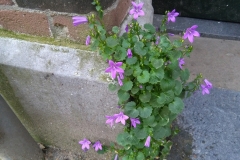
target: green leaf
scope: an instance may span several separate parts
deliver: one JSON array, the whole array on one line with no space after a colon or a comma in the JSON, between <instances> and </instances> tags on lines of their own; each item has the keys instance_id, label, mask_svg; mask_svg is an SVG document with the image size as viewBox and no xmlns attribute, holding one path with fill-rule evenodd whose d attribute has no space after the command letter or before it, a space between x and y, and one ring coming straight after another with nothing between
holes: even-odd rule
<instances>
[{"instance_id":1,"label":"green leaf","mask_svg":"<svg viewBox=\"0 0 240 160\"><path fill-rule=\"evenodd\" d=\"M162 80L164 77L164 70L162 68L158 68L160 69L154 70L155 74L159 79L160 80Z\"/></svg>"},{"instance_id":2,"label":"green leaf","mask_svg":"<svg viewBox=\"0 0 240 160\"><path fill-rule=\"evenodd\" d=\"M131 89L131 93L134 94L138 93L139 89L139 88L140 87L136 86Z\"/></svg>"},{"instance_id":3,"label":"green leaf","mask_svg":"<svg viewBox=\"0 0 240 160\"><path fill-rule=\"evenodd\" d=\"M135 53L139 55L144 56L147 52L147 50L143 48L144 46L143 42L139 41L135 43L134 48Z\"/></svg>"},{"instance_id":4,"label":"green leaf","mask_svg":"<svg viewBox=\"0 0 240 160\"><path fill-rule=\"evenodd\" d=\"M169 104L169 109L172 113L177 114L181 113L184 107L184 103L183 103L182 99L181 99L177 97L175 97L173 102Z\"/></svg>"},{"instance_id":5,"label":"green leaf","mask_svg":"<svg viewBox=\"0 0 240 160\"><path fill-rule=\"evenodd\" d=\"M127 56L125 48L118 46L117 48L117 52L114 54L114 58L118 61L120 61L124 60Z\"/></svg>"},{"instance_id":6,"label":"green leaf","mask_svg":"<svg viewBox=\"0 0 240 160\"><path fill-rule=\"evenodd\" d=\"M101 10L101 6L96 6L96 10L99 11Z\"/></svg>"},{"instance_id":7,"label":"green leaf","mask_svg":"<svg viewBox=\"0 0 240 160\"><path fill-rule=\"evenodd\" d=\"M165 103L169 103L173 101L174 97L174 92L171 90L166 91L168 92L164 92L160 94L160 96L164 96L165 100Z\"/></svg>"},{"instance_id":8,"label":"green leaf","mask_svg":"<svg viewBox=\"0 0 240 160\"><path fill-rule=\"evenodd\" d=\"M176 84L174 90L175 95L180 95L182 92L182 83L180 81L176 80L175 83Z\"/></svg>"},{"instance_id":9,"label":"green leaf","mask_svg":"<svg viewBox=\"0 0 240 160\"><path fill-rule=\"evenodd\" d=\"M144 126L145 125L147 125L151 127L155 127L157 124L155 120L155 117L153 115L145 119L143 119Z\"/></svg>"},{"instance_id":10,"label":"green leaf","mask_svg":"<svg viewBox=\"0 0 240 160\"><path fill-rule=\"evenodd\" d=\"M174 40L173 43L174 46L177 47L177 48L182 46L182 40L181 39L179 40Z\"/></svg>"},{"instance_id":11,"label":"green leaf","mask_svg":"<svg viewBox=\"0 0 240 160\"><path fill-rule=\"evenodd\" d=\"M156 31L155 27L151 24L148 23L144 24L144 28L148 30L149 32L153 33L157 32Z\"/></svg>"},{"instance_id":12,"label":"green leaf","mask_svg":"<svg viewBox=\"0 0 240 160\"><path fill-rule=\"evenodd\" d=\"M130 43L126 40L124 39L122 43L122 47L124 47L126 49L130 47Z\"/></svg>"},{"instance_id":13,"label":"green leaf","mask_svg":"<svg viewBox=\"0 0 240 160\"><path fill-rule=\"evenodd\" d=\"M139 114L139 112L136 108L136 103L132 101L130 102L129 102L125 105L124 109L124 113L129 116L133 118L136 118Z\"/></svg>"},{"instance_id":14,"label":"green leaf","mask_svg":"<svg viewBox=\"0 0 240 160\"><path fill-rule=\"evenodd\" d=\"M117 139L117 143L122 146L125 146L129 144L129 141L127 140L129 136L129 134L125 132L123 133L118 134Z\"/></svg>"},{"instance_id":15,"label":"green leaf","mask_svg":"<svg viewBox=\"0 0 240 160\"><path fill-rule=\"evenodd\" d=\"M145 157L143 153L142 152L138 152L138 154L136 158L138 159L136 160L145 160Z\"/></svg>"},{"instance_id":16,"label":"green leaf","mask_svg":"<svg viewBox=\"0 0 240 160\"><path fill-rule=\"evenodd\" d=\"M142 128L142 129L137 126L137 127L133 129L134 134L137 138L138 139L144 139L148 136L147 129L146 128Z\"/></svg>"},{"instance_id":17,"label":"green leaf","mask_svg":"<svg viewBox=\"0 0 240 160\"><path fill-rule=\"evenodd\" d=\"M126 102L125 109L130 110L135 108L136 107L136 103L133 101L131 101L127 103Z\"/></svg>"},{"instance_id":18,"label":"green leaf","mask_svg":"<svg viewBox=\"0 0 240 160\"><path fill-rule=\"evenodd\" d=\"M171 79L165 79L167 78L164 79L160 82L161 88L163 91L166 91L174 88L175 86L175 81Z\"/></svg>"},{"instance_id":19,"label":"green leaf","mask_svg":"<svg viewBox=\"0 0 240 160\"><path fill-rule=\"evenodd\" d=\"M141 83L147 83L149 81L150 75L148 71L144 70L142 74L138 76L137 75L137 80Z\"/></svg>"},{"instance_id":20,"label":"green leaf","mask_svg":"<svg viewBox=\"0 0 240 160\"><path fill-rule=\"evenodd\" d=\"M161 126L164 126L168 124L169 120L169 118L164 118L160 116L159 115L159 120L158 124Z\"/></svg>"},{"instance_id":21,"label":"green leaf","mask_svg":"<svg viewBox=\"0 0 240 160\"><path fill-rule=\"evenodd\" d=\"M112 28L112 31L116 34L120 33L119 32L119 27L115 26Z\"/></svg>"},{"instance_id":22,"label":"green leaf","mask_svg":"<svg viewBox=\"0 0 240 160\"><path fill-rule=\"evenodd\" d=\"M127 101L130 97L129 93L125 91L121 90L119 90L118 93L118 95L120 102L124 102Z\"/></svg>"},{"instance_id":23,"label":"green leaf","mask_svg":"<svg viewBox=\"0 0 240 160\"><path fill-rule=\"evenodd\" d=\"M138 108L140 115L140 117L144 118L148 118L151 114L152 112L152 108L150 107L146 107L142 108Z\"/></svg>"},{"instance_id":24,"label":"green leaf","mask_svg":"<svg viewBox=\"0 0 240 160\"><path fill-rule=\"evenodd\" d=\"M160 94L160 95L157 99L157 103L161 105L165 104L166 100L166 98L165 94Z\"/></svg>"},{"instance_id":25,"label":"green leaf","mask_svg":"<svg viewBox=\"0 0 240 160\"><path fill-rule=\"evenodd\" d=\"M138 66L134 68L133 76L135 77L139 76L142 72L141 68Z\"/></svg>"},{"instance_id":26,"label":"green leaf","mask_svg":"<svg viewBox=\"0 0 240 160\"><path fill-rule=\"evenodd\" d=\"M157 69L161 67L163 64L163 59L153 59L152 62L153 67Z\"/></svg>"},{"instance_id":27,"label":"green leaf","mask_svg":"<svg viewBox=\"0 0 240 160\"><path fill-rule=\"evenodd\" d=\"M135 57L131 57L133 58L128 58L126 61L127 64L132 65L136 63L137 62L137 58Z\"/></svg>"},{"instance_id":28,"label":"green leaf","mask_svg":"<svg viewBox=\"0 0 240 160\"><path fill-rule=\"evenodd\" d=\"M130 69L126 69L124 72L124 75L129 76L133 74L133 69L131 67Z\"/></svg>"},{"instance_id":29,"label":"green leaf","mask_svg":"<svg viewBox=\"0 0 240 160\"><path fill-rule=\"evenodd\" d=\"M182 70L180 75L180 79L183 81L187 81L189 78L190 74L188 69L184 69L186 70Z\"/></svg>"},{"instance_id":30,"label":"green leaf","mask_svg":"<svg viewBox=\"0 0 240 160\"><path fill-rule=\"evenodd\" d=\"M153 138L157 140L160 139L167 137L171 135L171 131L170 127L162 127L159 123L155 128L154 126L153 137Z\"/></svg>"},{"instance_id":31,"label":"green leaf","mask_svg":"<svg viewBox=\"0 0 240 160\"><path fill-rule=\"evenodd\" d=\"M134 108L135 109L129 110L125 110L124 113L130 117L133 118L135 118L139 116L139 111L138 110Z\"/></svg>"},{"instance_id":32,"label":"green leaf","mask_svg":"<svg viewBox=\"0 0 240 160\"><path fill-rule=\"evenodd\" d=\"M112 48L118 45L118 40L112 37L108 37L106 40L106 43L108 47Z\"/></svg>"},{"instance_id":33,"label":"green leaf","mask_svg":"<svg viewBox=\"0 0 240 160\"><path fill-rule=\"evenodd\" d=\"M150 101L151 97L151 93L150 92L146 92L146 93L140 95L139 98L141 102L145 103Z\"/></svg>"},{"instance_id":34,"label":"green leaf","mask_svg":"<svg viewBox=\"0 0 240 160\"><path fill-rule=\"evenodd\" d=\"M133 82L131 81L126 81L128 82L124 82L123 86L121 86L121 89L125 91L127 91L131 90L133 86Z\"/></svg>"},{"instance_id":35,"label":"green leaf","mask_svg":"<svg viewBox=\"0 0 240 160\"><path fill-rule=\"evenodd\" d=\"M110 83L108 86L109 90L112 91L116 91L117 87L115 84Z\"/></svg>"}]
</instances>

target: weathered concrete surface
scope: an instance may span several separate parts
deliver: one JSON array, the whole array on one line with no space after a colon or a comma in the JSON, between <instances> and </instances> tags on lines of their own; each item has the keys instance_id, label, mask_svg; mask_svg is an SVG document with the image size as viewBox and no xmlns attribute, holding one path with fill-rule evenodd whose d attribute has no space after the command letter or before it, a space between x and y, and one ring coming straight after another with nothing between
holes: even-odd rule
<instances>
[{"instance_id":1,"label":"weathered concrete surface","mask_svg":"<svg viewBox=\"0 0 240 160\"><path fill-rule=\"evenodd\" d=\"M6 38L0 38L0 59L1 69L3 73L7 78L13 89L14 94L20 101L22 108L16 108L11 106L13 110L20 120L37 142L77 152L81 151L78 141L86 137L93 142L100 140L104 143L115 140L117 133L121 130L120 126L113 130L104 124L106 120L105 115L110 115L119 112L117 108L117 99L116 94L109 91L107 81L108 75L104 74L104 70L107 66L96 53L63 47L52 46ZM96 155L100 159L105 159L95 154L83 154L92 158L93 160ZM6 99L8 102L13 100Z\"/></svg>"},{"instance_id":2,"label":"weathered concrete surface","mask_svg":"<svg viewBox=\"0 0 240 160\"><path fill-rule=\"evenodd\" d=\"M24 160L22 159L29 160L42 160L43 158L43 153L37 144L30 135L12 111L8 105L5 101L0 94L0 148L0 159L3 160Z\"/></svg>"},{"instance_id":3,"label":"weathered concrete surface","mask_svg":"<svg viewBox=\"0 0 240 160\"><path fill-rule=\"evenodd\" d=\"M182 114L177 118L177 123L183 133L174 138L174 143L172 151L169 160L235 160L239 159L240 155L239 148L240 150L240 92L223 89L215 88L211 90L211 94L203 96L199 91L191 97L185 100L185 108Z\"/></svg>"}]
</instances>

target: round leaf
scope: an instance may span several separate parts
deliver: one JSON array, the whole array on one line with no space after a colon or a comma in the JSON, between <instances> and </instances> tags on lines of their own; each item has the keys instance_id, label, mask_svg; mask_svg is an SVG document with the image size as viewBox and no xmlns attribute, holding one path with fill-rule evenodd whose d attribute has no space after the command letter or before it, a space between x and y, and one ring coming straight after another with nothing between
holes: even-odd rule
<instances>
[{"instance_id":1,"label":"round leaf","mask_svg":"<svg viewBox=\"0 0 240 160\"><path fill-rule=\"evenodd\" d=\"M184 107L184 103L183 103L182 99L181 99L177 97L175 97L173 102L169 104L169 110L173 113L177 114L181 113Z\"/></svg>"},{"instance_id":2,"label":"round leaf","mask_svg":"<svg viewBox=\"0 0 240 160\"><path fill-rule=\"evenodd\" d=\"M144 70L142 74L139 76L137 76L137 80L141 83L145 83L149 81L150 75L148 71Z\"/></svg>"},{"instance_id":3,"label":"round leaf","mask_svg":"<svg viewBox=\"0 0 240 160\"><path fill-rule=\"evenodd\" d=\"M128 91L132 89L133 83L132 81L128 81L124 83L122 87L121 85L121 90Z\"/></svg>"},{"instance_id":4,"label":"round leaf","mask_svg":"<svg viewBox=\"0 0 240 160\"><path fill-rule=\"evenodd\" d=\"M152 111L152 108L150 107L145 107L143 108L138 108L140 115L142 118L147 118L151 115Z\"/></svg>"}]
</instances>

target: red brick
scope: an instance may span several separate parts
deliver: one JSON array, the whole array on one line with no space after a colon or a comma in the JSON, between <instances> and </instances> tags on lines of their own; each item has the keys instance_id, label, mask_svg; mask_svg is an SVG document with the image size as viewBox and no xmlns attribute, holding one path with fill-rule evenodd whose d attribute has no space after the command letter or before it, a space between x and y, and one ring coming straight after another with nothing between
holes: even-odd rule
<instances>
[{"instance_id":1,"label":"red brick","mask_svg":"<svg viewBox=\"0 0 240 160\"><path fill-rule=\"evenodd\" d=\"M39 13L33 13L18 11L13 11L1 10L0 13L0 24L4 29L11 30L17 32L29 34L33 35L44 36L50 36L48 21L46 15Z\"/></svg>"},{"instance_id":2,"label":"red brick","mask_svg":"<svg viewBox=\"0 0 240 160\"><path fill-rule=\"evenodd\" d=\"M77 26L73 26L72 19L72 17L67 16L63 16L59 15L58 16L54 16L53 19L54 27L60 26L64 26L68 28L69 33L67 34L69 34L69 38L72 39L79 41L81 44L85 44L85 40L89 32L88 24L82 24Z\"/></svg>"},{"instance_id":3,"label":"red brick","mask_svg":"<svg viewBox=\"0 0 240 160\"><path fill-rule=\"evenodd\" d=\"M112 10L111 10L104 15L104 22L106 26L106 27L109 31L114 26L120 26L122 22L125 18L128 13L129 8L131 5L131 1L133 0L119 0L119 2L116 8Z\"/></svg>"},{"instance_id":4,"label":"red brick","mask_svg":"<svg viewBox=\"0 0 240 160\"><path fill-rule=\"evenodd\" d=\"M0 5L12 5L15 4L11 1L13 0L0 0Z\"/></svg>"}]
</instances>

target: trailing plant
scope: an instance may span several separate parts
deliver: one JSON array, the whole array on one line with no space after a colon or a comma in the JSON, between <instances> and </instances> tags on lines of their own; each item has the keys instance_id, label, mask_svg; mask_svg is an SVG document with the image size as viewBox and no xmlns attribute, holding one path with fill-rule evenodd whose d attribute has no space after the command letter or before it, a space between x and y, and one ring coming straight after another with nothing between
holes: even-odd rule
<instances>
[{"instance_id":1,"label":"trailing plant","mask_svg":"<svg viewBox=\"0 0 240 160\"><path fill-rule=\"evenodd\" d=\"M133 15L131 23L127 25L123 34L119 35L121 29L115 25L109 33L105 28L102 21L103 11L98 0L94 0L92 4L95 5L98 12L98 16L93 14L87 17L73 17L73 23L75 26L83 23L89 23L90 33L86 40L86 45L91 44L92 50L98 50L103 59L109 63L109 67L104 71L110 74L112 81L109 85L109 90L117 92L118 98L118 105L122 110L120 113L106 116L106 123L112 127L115 123L122 123L124 126L124 131L117 136L117 142L119 146L103 146L98 140L93 146L98 153L103 153L108 150L116 152L114 160L119 157L123 160L165 159L170 151L172 144L168 137L174 135L178 131L171 125L177 116L184 108L183 98L185 98L201 88L203 95L208 94L213 85L207 79L203 80L201 73L192 81L188 81L190 73L188 69L183 67L185 63L184 57L189 57L193 48L191 45L186 47L183 40L188 39L192 44L195 37L201 36L196 30L198 26L194 25L186 30L181 38L171 41L168 37L173 35L166 32L166 27L168 23L175 22L176 18L179 14L175 10L166 13L159 28L156 29L152 24L145 24L142 26L137 22L139 16L144 16L143 3L138 3L132 2L133 7L128 14ZM91 143L87 138L79 142L82 146L82 150L88 150Z\"/></svg>"}]
</instances>

